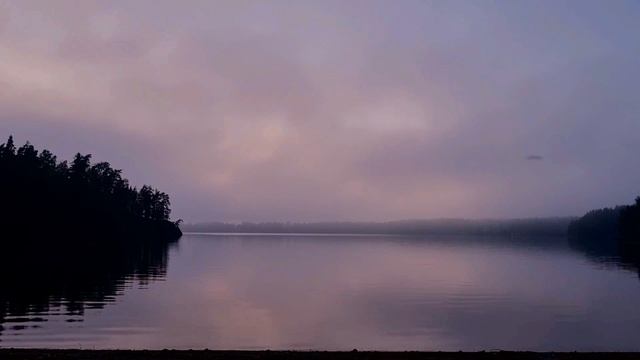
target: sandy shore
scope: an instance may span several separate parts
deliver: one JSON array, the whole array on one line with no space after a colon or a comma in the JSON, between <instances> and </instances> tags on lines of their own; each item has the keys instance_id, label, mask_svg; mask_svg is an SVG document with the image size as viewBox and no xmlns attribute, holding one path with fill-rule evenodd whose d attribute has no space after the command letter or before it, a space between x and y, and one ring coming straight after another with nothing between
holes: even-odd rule
<instances>
[{"instance_id":1,"label":"sandy shore","mask_svg":"<svg viewBox=\"0 0 640 360\"><path fill-rule=\"evenodd\" d=\"M468 359L490 359L494 360L509 359L535 360L540 359L587 359L591 360L600 359L640 359L640 353L545 353L523 352L478 352L474 353L460 352L322 352L272 351L228 351L188 350L184 351L172 350L146 351L112 350L58 350L36 349L0 349L0 360L57 360L61 359L84 360L94 359L157 360L176 360L187 359L191 360L218 359L244 360L267 359L284 359L288 360L309 359L325 360L330 359L342 359L347 360L360 359L364 360L419 359L449 360Z\"/></svg>"}]
</instances>

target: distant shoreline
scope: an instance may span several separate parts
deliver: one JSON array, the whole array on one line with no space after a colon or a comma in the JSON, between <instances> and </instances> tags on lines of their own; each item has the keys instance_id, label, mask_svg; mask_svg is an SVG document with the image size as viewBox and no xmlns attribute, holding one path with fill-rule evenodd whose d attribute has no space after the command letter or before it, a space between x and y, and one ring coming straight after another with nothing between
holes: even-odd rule
<instances>
[{"instance_id":1,"label":"distant shoreline","mask_svg":"<svg viewBox=\"0 0 640 360\"><path fill-rule=\"evenodd\" d=\"M310 232L306 233L274 232L201 232L185 231L181 234L188 235L220 237L222 236L251 237L279 237L286 236L309 237L342 237L365 238L369 237L384 238L431 238L435 237L442 238L490 238L503 239L507 238L514 239L542 238L549 239L568 239L567 234L545 234L541 235L537 234L461 234L439 233L419 233L415 234L395 233L325 233L321 232L315 233Z\"/></svg>"},{"instance_id":2,"label":"distant shoreline","mask_svg":"<svg viewBox=\"0 0 640 360\"><path fill-rule=\"evenodd\" d=\"M374 236L387 237L403 235L403 234L374 233L304 233L298 233L276 232L192 232L186 231L182 234L193 235L200 235L223 236L293 236L323 236L328 237L332 236L359 237Z\"/></svg>"},{"instance_id":3,"label":"distant shoreline","mask_svg":"<svg viewBox=\"0 0 640 360\"><path fill-rule=\"evenodd\" d=\"M259 233L266 234L280 234L305 235L309 234L344 235L459 235L516 236L566 236L569 225L576 218L570 217L553 217L551 218L535 218L480 220L476 219L448 219L406 220L383 222L311 222L307 223L283 222L268 222L254 223L250 222L234 223L217 222L199 223L185 223L180 226L185 233L251 234Z\"/></svg>"},{"instance_id":4,"label":"distant shoreline","mask_svg":"<svg viewBox=\"0 0 640 360\"><path fill-rule=\"evenodd\" d=\"M99 359L150 360L174 360L187 359L191 360L218 359L244 360L267 359L286 359L290 360L307 359L323 360L328 359L343 359L348 360L357 359L378 360L427 359L446 360L469 359L490 359L494 360L507 359L523 359L527 360L548 359L562 360L567 359L636 359L640 358L640 353L622 352L515 352L507 351L453 352L420 352L416 351L398 352L356 351L273 351L266 350L256 351L208 350L69 350L35 349L0 349L0 357L4 360L60 360L65 359L76 360Z\"/></svg>"}]
</instances>

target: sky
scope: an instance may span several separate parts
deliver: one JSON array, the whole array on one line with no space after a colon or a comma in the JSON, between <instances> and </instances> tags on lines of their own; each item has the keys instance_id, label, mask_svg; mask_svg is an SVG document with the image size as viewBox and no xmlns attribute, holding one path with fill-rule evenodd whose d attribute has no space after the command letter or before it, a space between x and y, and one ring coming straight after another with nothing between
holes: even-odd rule
<instances>
[{"instance_id":1,"label":"sky","mask_svg":"<svg viewBox=\"0 0 640 360\"><path fill-rule=\"evenodd\" d=\"M456 217L482 218L580 215L589 209L632 202L640 193L640 1L519 1L374 1L239 1L64 1L0 0L0 137L13 134L19 144L28 140L69 160L78 150L121 169L134 185L150 184L172 195L173 217L191 221L284 221L379 220Z\"/></svg>"}]
</instances>

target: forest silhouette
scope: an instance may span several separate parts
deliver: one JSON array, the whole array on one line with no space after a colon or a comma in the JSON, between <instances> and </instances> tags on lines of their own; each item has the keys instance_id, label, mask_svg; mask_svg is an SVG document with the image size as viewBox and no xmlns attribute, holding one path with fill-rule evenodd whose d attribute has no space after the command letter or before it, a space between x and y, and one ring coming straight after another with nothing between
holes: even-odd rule
<instances>
[{"instance_id":1,"label":"forest silhouette","mask_svg":"<svg viewBox=\"0 0 640 360\"><path fill-rule=\"evenodd\" d=\"M625 268L637 272L640 278L640 197L637 197L634 204L593 210L589 211L583 216L571 222L568 229L568 237L569 245L574 249L583 253L598 262L609 263L611 259L616 259Z\"/></svg>"},{"instance_id":2,"label":"forest silhouette","mask_svg":"<svg viewBox=\"0 0 640 360\"><path fill-rule=\"evenodd\" d=\"M569 237L573 239L578 239L584 242L595 242L622 243L628 245L640 245L640 197L637 197L634 204L630 205L617 206L613 208L608 208L598 209L590 211L580 218L573 221L569 224L568 233Z\"/></svg>"},{"instance_id":3,"label":"forest silhouette","mask_svg":"<svg viewBox=\"0 0 640 360\"><path fill-rule=\"evenodd\" d=\"M115 169L107 162L91 163L91 155L76 154L71 162L63 161L59 162L54 154L47 150L38 151L28 142L17 149L11 136L0 147L0 195L3 201L0 211L3 232L19 234L22 239L35 239L39 235L63 235L67 238L87 237L103 240L141 235L173 240L180 237L179 222L170 222L170 200L167 194L147 185L142 186L139 190L129 184L128 180L122 177L122 171ZM58 244L63 239L55 239Z\"/></svg>"},{"instance_id":4,"label":"forest silhouette","mask_svg":"<svg viewBox=\"0 0 640 360\"><path fill-rule=\"evenodd\" d=\"M122 177L122 173L106 162L91 163L91 155L76 154L71 162L59 161L53 153L47 150L38 151L29 142L17 148L11 135L6 142L0 145L0 222L2 235L0 239L0 332L8 328L18 331L28 323L37 323L53 307L61 307L69 322L82 316L87 306L102 307L121 292L127 280L133 278L142 284L165 275L168 249L181 237L179 222L170 222L170 199L168 195L146 184L138 190Z\"/></svg>"}]
</instances>

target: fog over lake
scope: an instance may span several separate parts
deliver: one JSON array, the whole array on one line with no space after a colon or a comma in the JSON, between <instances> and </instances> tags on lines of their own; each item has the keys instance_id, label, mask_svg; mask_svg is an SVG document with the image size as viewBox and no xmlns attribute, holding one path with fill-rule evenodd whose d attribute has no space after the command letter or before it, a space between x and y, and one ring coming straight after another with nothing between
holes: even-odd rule
<instances>
[{"instance_id":1,"label":"fog over lake","mask_svg":"<svg viewBox=\"0 0 640 360\"><path fill-rule=\"evenodd\" d=\"M12 357L10 347L35 349L31 354L50 358L54 348L117 349L483 351L640 351L640 0L214 0L0 0L0 358ZM250 352L247 357L272 357L275 352ZM133 357L157 357L147 352L126 352Z\"/></svg>"}]
</instances>

